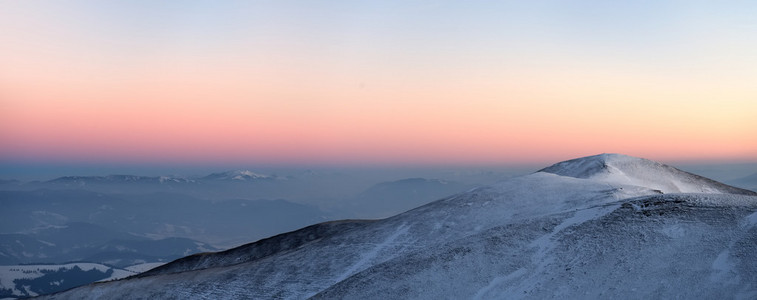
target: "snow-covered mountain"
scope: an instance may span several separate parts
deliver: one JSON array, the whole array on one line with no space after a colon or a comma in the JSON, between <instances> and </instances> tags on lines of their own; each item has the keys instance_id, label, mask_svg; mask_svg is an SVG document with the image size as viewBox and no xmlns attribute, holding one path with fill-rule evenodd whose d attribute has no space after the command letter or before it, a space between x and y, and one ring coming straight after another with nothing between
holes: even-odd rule
<instances>
[{"instance_id":1,"label":"snow-covered mountain","mask_svg":"<svg viewBox=\"0 0 757 300\"><path fill-rule=\"evenodd\" d=\"M85 286L50 296L54 299L188 298L391 299L604 298L757 298L757 193L732 187L655 162L616 154L604 154L559 163L535 173L445 198L389 218L375 221L344 221L318 224L222 252L192 255L128 279Z\"/></svg>"},{"instance_id":2,"label":"snow-covered mountain","mask_svg":"<svg viewBox=\"0 0 757 300\"><path fill-rule=\"evenodd\" d=\"M736 194L751 193L741 189L732 187L704 177L686 172L673 167L645 159L615 154L602 154L594 156L576 159L562 162L539 171L565 176L589 179L616 184L632 185L653 188L665 193L732 193Z\"/></svg>"},{"instance_id":3,"label":"snow-covered mountain","mask_svg":"<svg viewBox=\"0 0 757 300\"><path fill-rule=\"evenodd\" d=\"M246 181L266 179L277 179L274 176L256 173L248 170L235 170L226 172L214 173L201 178L204 180L223 180Z\"/></svg>"}]
</instances>

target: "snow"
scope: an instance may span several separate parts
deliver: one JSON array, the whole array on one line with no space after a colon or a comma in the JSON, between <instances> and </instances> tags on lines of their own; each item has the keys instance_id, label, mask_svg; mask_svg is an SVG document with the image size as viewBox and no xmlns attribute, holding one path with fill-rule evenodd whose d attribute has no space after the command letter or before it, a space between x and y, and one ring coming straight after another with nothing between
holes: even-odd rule
<instances>
[{"instance_id":1,"label":"snow","mask_svg":"<svg viewBox=\"0 0 757 300\"><path fill-rule=\"evenodd\" d=\"M120 279L137 274L137 272L133 272L122 269L116 268L111 268L113 269L113 273L110 277L97 281L99 282L103 282Z\"/></svg>"},{"instance_id":2,"label":"snow","mask_svg":"<svg viewBox=\"0 0 757 300\"><path fill-rule=\"evenodd\" d=\"M29 295L33 297L36 296L38 296L38 294L30 290L31 286L23 285L22 288L24 293Z\"/></svg>"},{"instance_id":3,"label":"snow","mask_svg":"<svg viewBox=\"0 0 757 300\"><path fill-rule=\"evenodd\" d=\"M32 279L44 276L43 271L56 271L62 268L70 269L77 265L84 271L88 271L94 269L104 272L111 268L103 265L92 263L69 263L71 264L53 265L20 265L0 266L0 288L12 289L15 295L22 295L22 291L17 290L13 282L17 279ZM33 295L37 295L30 291L29 291Z\"/></svg>"},{"instance_id":4,"label":"snow","mask_svg":"<svg viewBox=\"0 0 757 300\"><path fill-rule=\"evenodd\" d=\"M73 299L95 295L108 299L129 295L138 298L236 298L240 297L298 299L311 297L317 299L455 298L459 299L526 298L734 298L755 295L757 278L757 240L751 228L757 223L757 197L743 191L651 161L614 154L605 154L556 164L541 171L436 201L390 218L343 228L303 243L258 257L232 251L203 255L193 269L178 263L164 265L160 274L82 287L57 295L55 299ZM294 232L281 237L281 244L294 243L300 233Z\"/></svg>"},{"instance_id":5,"label":"snow","mask_svg":"<svg viewBox=\"0 0 757 300\"><path fill-rule=\"evenodd\" d=\"M554 228L552 232L539 238L531 243L532 246L540 248L543 253L547 249L554 247L553 236L560 232L567 227L583 223L587 221L596 219L609 213L620 207L618 204L601 207L597 207L576 211L573 216L565 220L559 225Z\"/></svg>"},{"instance_id":6,"label":"snow","mask_svg":"<svg viewBox=\"0 0 757 300\"><path fill-rule=\"evenodd\" d=\"M56 271L62 269L71 269L77 266L83 271L97 270L103 272L110 270L114 270L110 277L100 280L100 282L115 280L138 274L165 263L146 263L127 267L123 269L108 266L96 263L83 263L54 264L36 265L0 265L0 288L11 289L15 295L23 295L22 291L17 290L13 280L20 279L32 279L44 276L44 271ZM49 283L53 285L61 285L61 280ZM26 290L30 295L37 295L29 290L27 285Z\"/></svg>"},{"instance_id":7,"label":"snow","mask_svg":"<svg viewBox=\"0 0 757 300\"><path fill-rule=\"evenodd\" d=\"M520 268L516 270L506 275L507 276L496 277L486 286L477 291L473 298L474 299L489 299L493 296L488 294L492 289L499 286L505 282L512 280L514 280L527 274L528 270L525 268Z\"/></svg>"},{"instance_id":8,"label":"snow","mask_svg":"<svg viewBox=\"0 0 757 300\"><path fill-rule=\"evenodd\" d=\"M640 186L656 189L664 193L717 193L728 192L728 188L735 189L702 177L682 171L660 163L645 159L618 154L601 154L593 156L562 162L541 170L541 171L560 175L618 184Z\"/></svg>"},{"instance_id":9,"label":"snow","mask_svg":"<svg viewBox=\"0 0 757 300\"><path fill-rule=\"evenodd\" d=\"M257 173L247 170L236 170L222 173L218 173L210 175L216 178L221 179L228 179L242 181L250 179L262 179L271 178L271 176Z\"/></svg>"},{"instance_id":10,"label":"snow","mask_svg":"<svg viewBox=\"0 0 757 300\"><path fill-rule=\"evenodd\" d=\"M682 238L686 236L686 232L684 227L679 224L672 224L664 227L659 231L670 238Z\"/></svg>"},{"instance_id":11,"label":"snow","mask_svg":"<svg viewBox=\"0 0 757 300\"><path fill-rule=\"evenodd\" d=\"M391 246L394 246L395 241L399 237L407 233L408 229L407 225L403 223L389 236L385 240L380 243L376 245L369 251L361 256L361 258L348 269L340 276L338 277L337 281L341 281L345 279L349 276L353 274L357 273L357 271L362 270L369 266L369 263L377 257L380 251L384 250Z\"/></svg>"},{"instance_id":12,"label":"snow","mask_svg":"<svg viewBox=\"0 0 757 300\"><path fill-rule=\"evenodd\" d=\"M166 264L163 262L152 262L150 263L146 263L135 265L129 266L124 268L125 270L136 273L141 273L160 266Z\"/></svg>"},{"instance_id":13,"label":"snow","mask_svg":"<svg viewBox=\"0 0 757 300\"><path fill-rule=\"evenodd\" d=\"M753 213L744 218L744 223L746 227L755 227L753 226L757 225L757 212L756 212L754 213Z\"/></svg>"},{"instance_id":14,"label":"snow","mask_svg":"<svg viewBox=\"0 0 757 300\"><path fill-rule=\"evenodd\" d=\"M725 280L729 273L733 273L733 269L735 268L735 263L729 259L729 250L723 250L715 259L712 264L712 268L716 271L710 275L710 280L717 282L725 282L738 283L739 279L738 277L729 281Z\"/></svg>"},{"instance_id":15,"label":"snow","mask_svg":"<svg viewBox=\"0 0 757 300\"><path fill-rule=\"evenodd\" d=\"M536 266L532 272L532 278L527 278L519 281L520 285L515 289L520 290L530 290L534 288L534 283L537 282L535 276L539 276L548 266L554 262L554 258L548 254L559 244L554 240L555 236L568 227L577 225L606 215L616 210L621 205L612 205L595 207L583 210L576 211L573 216L564 220L549 233L531 242L529 246L537 248L537 250L531 257L532 263ZM514 298L521 298L524 294L516 293ZM489 290L497 286L488 286L484 289ZM499 295L495 298L502 298L507 295Z\"/></svg>"}]
</instances>

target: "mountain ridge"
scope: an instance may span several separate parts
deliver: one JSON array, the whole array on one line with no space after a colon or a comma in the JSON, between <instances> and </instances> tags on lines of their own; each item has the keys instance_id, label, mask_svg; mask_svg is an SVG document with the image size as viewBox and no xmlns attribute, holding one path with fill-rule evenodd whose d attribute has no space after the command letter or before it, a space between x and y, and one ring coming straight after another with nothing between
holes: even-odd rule
<instances>
[{"instance_id":1,"label":"mountain ridge","mask_svg":"<svg viewBox=\"0 0 757 300\"><path fill-rule=\"evenodd\" d=\"M757 248L757 197L727 188L723 184L660 164L634 159L632 164L618 163L629 160L621 156L602 155L557 164L537 172L435 201L395 216L362 224L309 239L301 237L299 247L287 247L242 262L217 254L205 254L167 264L155 272L119 281L86 286L50 296L54 299L73 299L83 295L98 295L106 299L120 299L125 295L141 297L288 298L531 298L632 297L636 295L663 298L725 295L745 297L757 295L757 289L748 283L757 281L757 263L753 256ZM650 186L640 176L650 174L665 180ZM181 263L187 260L221 262L207 269L203 264ZM303 231L276 236L284 240ZM670 193L673 189L706 193ZM224 253L245 252L243 247ZM255 249L256 243L242 246ZM644 274L663 274L650 278Z\"/></svg>"}]
</instances>

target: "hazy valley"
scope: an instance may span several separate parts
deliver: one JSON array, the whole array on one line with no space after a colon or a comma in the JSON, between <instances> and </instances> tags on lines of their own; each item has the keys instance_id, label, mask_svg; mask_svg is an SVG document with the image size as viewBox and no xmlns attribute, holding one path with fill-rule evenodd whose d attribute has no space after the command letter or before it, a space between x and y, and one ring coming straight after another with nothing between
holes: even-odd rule
<instances>
[{"instance_id":1,"label":"hazy valley","mask_svg":"<svg viewBox=\"0 0 757 300\"><path fill-rule=\"evenodd\" d=\"M124 271L137 266L160 264L195 253L221 250L328 220L386 217L476 186L473 182L493 182L513 175L509 173L482 172L436 173L462 179L465 183L443 179L401 178L402 174L375 174L363 172L355 176L338 172L321 172L307 171L285 176L256 174L250 171L231 171L199 176L140 176L136 175L66 176L43 181L4 180L0 185L0 265L5 267L5 277L0 277L0 288L5 296L26 296L57 291L73 287L71 281L79 284L122 277L132 273ZM78 262L80 269L71 271L71 262ZM47 266L44 272L37 271L39 263ZM60 285L61 278L70 278L68 284ZM92 264L101 264L93 270ZM23 273L31 268L36 271ZM115 273L107 273L111 268Z\"/></svg>"}]
</instances>

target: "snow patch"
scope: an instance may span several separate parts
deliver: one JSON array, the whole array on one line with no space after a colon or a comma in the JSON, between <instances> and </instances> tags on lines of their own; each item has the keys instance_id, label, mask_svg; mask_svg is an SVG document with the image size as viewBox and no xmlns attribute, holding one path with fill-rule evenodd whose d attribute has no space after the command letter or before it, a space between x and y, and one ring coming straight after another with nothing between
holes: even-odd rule
<instances>
[{"instance_id":1,"label":"snow patch","mask_svg":"<svg viewBox=\"0 0 757 300\"><path fill-rule=\"evenodd\" d=\"M748 228L750 228L756 225L757 225L757 212L756 212L754 213L753 213L744 218L744 226Z\"/></svg>"},{"instance_id":2,"label":"snow patch","mask_svg":"<svg viewBox=\"0 0 757 300\"><path fill-rule=\"evenodd\" d=\"M740 280L739 276L735 274L734 270L736 265L737 264L730 259L730 254L729 250L722 250L712 264L712 269L715 271L710 275L710 280L714 282L719 282L727 284L738 284Z\"/></svg>"},{"instance_id":3,"label":"snow patch","mask_svg":"<svg viewBox=\"0 0 757 300\"><path fill-rule=\"evenodd\" d=\"M361 270L371 266L370 261L377 257L379 252L384 249L393 245L396 239L401 236L407 233L407 232L410 227L403 223L395 230L395 232L388 236L382 243L378 244L372 249L368 252L362 255L359 261L354 264L341 275L340 275L336 281L337 282L341 281L354 274Z\"/></svg>"},{"instance_id":4,"label":"snow patch","mask_svg":"<svg viewBox=\"0 0 757 300\"><path fill-rule=\"evenodd\" d=\"M149 263L145 263L136 265L129 266L123 269L135 273L141 273L160 266L165 264L165 262L153 262Z\"/></svg>"},{"instance_id":5,"label":"snow patch","mask_svg":"<svg viewBox=\"0 0 757 300\"><path fill-rule=\"evenodd\" d=\"M535 240L531 244L532 247L537 247L541 250L542 254L547 251L552 249L554 246L554 242L552 241L552 237L567 227L579 224L599 218L610 213L620 207L619 203L614 205L596 207L577 211L576 211L572 217L565 219L562 223L555 227L553 231Z\"/></svg>"},{"instance_id":6,"label":"snow patch","mask_svg":"<svg viewBox=\"0 0 757 300\"><path fill-rule=\"evenodd\" d=\"M519 268L505 276L497 277L491 280L489 284L481 289L474 295L473 299L490 299L490 296L486 297L490 290L506 282L519 277L523 276L527 274L527 269L523 268Z\"/></svg>"},{"instance_id":7,"label":"snow patch","mask_svg":"<svg viewBox=\"0 0 757 300\"><path fill-rule=\"evenodd\" d=\"M685 230L681 225L677 224L672 224L674 225L668 225L664 227L659 231L670 238L680 238L685 236L686 235L686 231Z\"/></svg>"},{"instance_id":8,"label":"snow patch","mask_svg":"<svg viewBox=\"0 0 757 300\"><path fill-rule=\"evenodd\" d=\"M97 270L104 273L112 270L113 272L110 277L103 279L97 282L110 281L120 279L140 273L165 263L147 263L128 267L125 269L116 268L96 263L68 263L70 264L48 265L10 265L0 266L0 288L10 289L14 295L21 296L27 293L36 297L37 294L32 291L30 286L18 287L13 282L18 279L34 279L44 276L47 272L54 271L58 271L62 269L66 269L70 270L77 266L83 271ZM65 280L56 280L49 283L51 285L61 285Z\"/></svg>"},{"instance_id":9,"label":"snow patch","mask_svg":"<svg viewBox=\"0 0 757 300\"><path fill-rule=\"evenodd\" d=\"M618 204L612 204L614 205L600 206L576 211L573 216L564 220L549 233L538 238L530 243L530 246L537 248L536 252L532 255L531 259L534 266L530 273L529 278L521 280L519 285L509 289L505 295L499 295L492 297L494 295L486 295L488 291L498 286L505 284L509 280L519 278L528 273L525 269L517 271L500 278L496 278L488 285L477 293L478 299L489 298L509 298L520 299L526 296L526 292L535 288L536 278L540 276L555 259L548 254L558 245L554 240L554 236L566 228L600 218L618 209L622 205Z\"/></svg>"}]
</instances>

